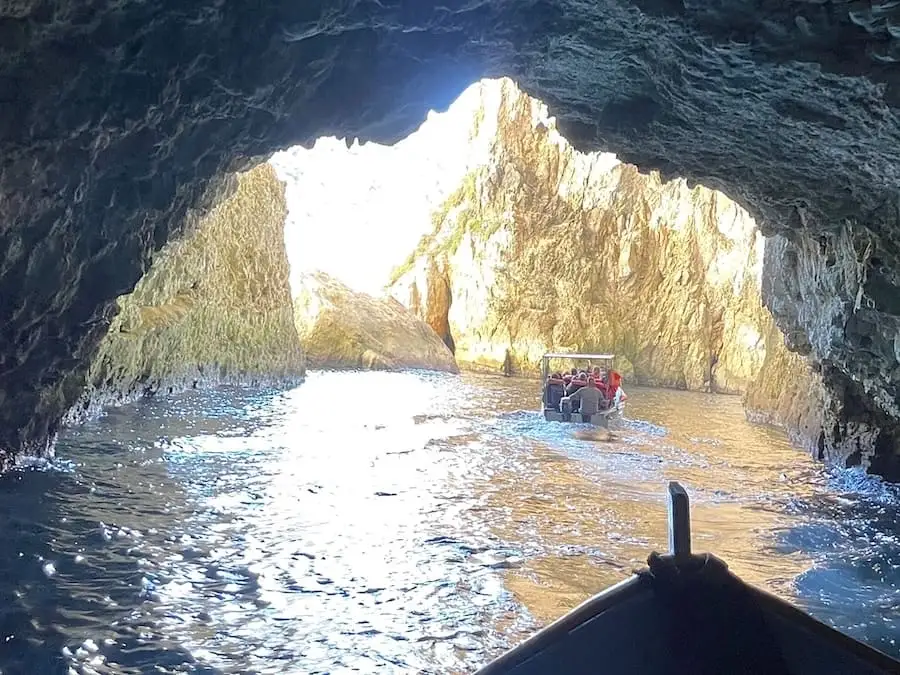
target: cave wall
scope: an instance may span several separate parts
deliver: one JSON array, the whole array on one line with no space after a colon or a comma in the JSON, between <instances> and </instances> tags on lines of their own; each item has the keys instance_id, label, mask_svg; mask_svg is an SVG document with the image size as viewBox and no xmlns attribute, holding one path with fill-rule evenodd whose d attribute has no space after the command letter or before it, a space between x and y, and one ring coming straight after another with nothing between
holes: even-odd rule
<instances>
[{"instance_id":1,"label":"cave wall","mask_svg":"<svg viewBox=\"0 0 900 675\"><path fill-rule=\"evenodd\" d=\"M333 277L321 272L303 274L298 280L294 302L297 331L311 367L344 369L351 368L378 370L420 369L459 372L453 354L431 327L392 298L379 298L353 290Z\"/></svg>"},{"instance_id":2,"label":"cave wall","mask_svg":"<svg viewBox=\"0 0 900 675\"><path fill-rule=\"evenodd\" d=\"M882 258L887 244L868 229L848 222L832 232L771 237L767 243L764 265L763 298L783 332L787 348L808 357L823 384L823 418L816 451L821 457L842 465L863 465L880 474L900 480L900 407L897 396L900 377L900 297L894 284L898 277Z\"/></svg>"},{"instance_id":3,"label":"cave wall","mask_svg":"<svg viewBox=\"0 0 900 675\"><path fill-rule=\"evenodd\" d=\"M509 79L481 83L481 106L472 115L472 144L491 147L484 163L463 178L458 189L433 214L434 228L395 271L390 290L453 346L460 365L499 373L509 357L515 372L539 373L541 355L548 351L613 352L626 379L640 384L732 393L743 392L756 375L765 356L763 331L772 324L760 298L763 239L748 213L722 194L678 180L663 183L657 174L646 175L606 154L579 154L559 135L543 104L522 93Z\"/></svg>"},{"instance_id":4,"label":"cave wall","mask_svg":"<svg viewBox=\"0 0 900 675\"><path fill-rule=\"evenodd\" d=\"M606 149L645 171L655 169L721 190L750 209L765 234L782 234L799 250L812 250L821 236L834 237L846 224L877 242L866 279L885 296L899 289L892 272L900 270L898 192L900 140L899 8L892 2L711 3L694 0L600 0L590 5L570 0L415 3L254 2L217 0L138 2L35 0L0 5L0 345L0 451L45 451L63 413L80 394L81 382L113 315L115 298L131 291L158 250L181 229L189 208L206 209L214 202L225 175L253 165L273 150L331 135L394 143L479 77L507 75L550 106L564 135L580 150ZM814 358L827 359L857 387L860 404L894 418L890 387L856 379L871 367L873 376L896 367L897 357L871 366L880 352L862 350L857 331L849 330L824 354L817 317L828 313L833 296L811 293L793 300L794 310L774 310L780 328L806 333ZM870 317L887 326L897 317L891 304L872 306ZM856 299L841 290L842 302Z\"/></svg>"},{"instance_id":5,"label":"cave wall","mask_svg":"<svg viewBox=\"0 0 900 675\"><path fill-rule=\"evenodd\" d=\"M117 299L119 310L88 371L87 386L78 404L69 411L68 419L73 422L105 405L132 401L138 397L220 383L285 383L298 380L304 374L304 358L295 329L283 232L286 215L285 188L267 163L234 177L234 186L226 198L203 217L186 225L186 235L166 245L132 292Z\"/></svg>"},{"instance_id":6,"label":"cave wall","mask_svg":"<svg viewBox=\"0 0 900 675\"><path fill-rule=\"evenodd\" d=\"M826 410L831 403L820 370L808 357L789 350L786 344L785 337L770 316L764 327L765 358L754 380L749 384L743 400L747 417L754 422L768 424L784 428L794 443L815 455L819 455L819 440L823 433L826 417Z\"/></svg>"}]
</instances>

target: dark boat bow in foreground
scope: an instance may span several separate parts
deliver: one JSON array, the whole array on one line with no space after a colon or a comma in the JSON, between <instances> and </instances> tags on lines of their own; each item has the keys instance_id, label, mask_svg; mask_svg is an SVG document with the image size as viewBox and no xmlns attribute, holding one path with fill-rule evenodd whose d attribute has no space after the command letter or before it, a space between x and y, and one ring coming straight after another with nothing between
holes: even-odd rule
<instances>
[{"instance_id":1,"label":"dark boat bow in foreground","mask_svg":"<svg viewBox=\"0 0 900 675\"><path fill-rule=\"evenodd\" d=\"M773 595L746 584L730 572L722 561L710 554L691 554L688 494L678 483L669 483L669 518L670 554L649 556L649 567L594 597L479 671L477 675L652 675L659 674L712 675L748 674L761 675L865 675L900 674L900 662L828 626Z\"/></svg>"}]
</instances>

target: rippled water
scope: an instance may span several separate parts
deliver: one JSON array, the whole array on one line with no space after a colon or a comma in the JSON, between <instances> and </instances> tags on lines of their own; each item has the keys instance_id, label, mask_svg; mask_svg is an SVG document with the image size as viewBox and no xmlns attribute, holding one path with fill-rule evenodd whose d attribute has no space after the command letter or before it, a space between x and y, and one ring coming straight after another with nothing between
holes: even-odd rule
<instances>
[{"instance_id":1,"label":"rippled water","mask_svg":"<svg viewBox=\"0 0 900 675\"><path fill-rule=\"evenodd\" d=\"M787 444L781 433L745 423L738 398L631 388L628 425L609 444L576 440L571 426L546 424L535 410L535 381L413 373L314 373L303 386L287 392L230 389L189 394L112 411L61 439L54 467L24 470L2 478L0 661L1 673L468 673L530 632L641 565L649 551L666 547L664 485L670 478L682 481L692 494L695 549L715 551L746 579L791 599L825 620L890 653L900 656L900 491L854 472L829 473Z\"/></svg>"}]
</instances>

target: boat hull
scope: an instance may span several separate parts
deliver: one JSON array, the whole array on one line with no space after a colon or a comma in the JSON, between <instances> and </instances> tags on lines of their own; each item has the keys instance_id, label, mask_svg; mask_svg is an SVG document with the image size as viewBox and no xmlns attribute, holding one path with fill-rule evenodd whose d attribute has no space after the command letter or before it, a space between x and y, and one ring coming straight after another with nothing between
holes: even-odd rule
<instances>
[{"instance_id":1,"label":"boat hull","mask_svg":"<svg viewBox=\"0 0 900 675\"><path fill-rule=\"evenodd\" d=\"M575 412L562 412L552 409L543 409L544 419L549 422L571 423L582 424L590 424L601 427L610 427L617 424L622 420L624 411L624 403L619 403L613 410L605 411L592 415L585 415Z\"/></svg>"},{"instance_id":2,"label":"boat hull","mask_svg":"<svg viewBox=\"0 0 900 675\"><path fill-rule=\"evenodd\" d=\"M776 597L745 584L713 557L717 564L708 571L690 575L687 580L678 574L667 580L656 579L649 571L639 574L599 594L517 647L479 671L477 675L584 675L601 672L605 675L664 674L829 675L835 674L880 675L900 673L900 662L831 628Z\"/></svg>"}]
</instances>

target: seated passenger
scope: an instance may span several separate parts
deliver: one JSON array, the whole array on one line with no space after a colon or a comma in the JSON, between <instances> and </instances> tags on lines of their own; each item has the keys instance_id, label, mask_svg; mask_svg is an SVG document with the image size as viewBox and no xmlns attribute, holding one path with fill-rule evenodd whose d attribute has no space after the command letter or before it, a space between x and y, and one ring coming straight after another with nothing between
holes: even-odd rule
<instances>
[{"instance_id":1,"label":"seated passenger","mask_svg":"<svg viewBox=\"0 0 900 675\"><path fill-rule=\"evenodd\" d=\"M561 400L565 394L565 385L560 373L553 373L546 383L544 395L544 401L545 409L559 410L559 405Z\"/></svg>"},{"instance_id":2,"label":"seated passenger","mask_svg":"<svg viewBox=\"0 0 900 675\"><path fill-rule=\"evenodd\" d=\"M594 379L598 387L607 399L611 398L608 387L608 383L606 371L599 366L595 366L592 371L591 377Z\"/></svg>"},{"instance_id":3,"label":"seated passenger","mask_svg":"<svg viewBox=\"0 0 900 675\"><path fill-rule=\"evenodd\" d=\"M603 393L599 389L595 380L591 378L587 380L587 385L577 390L568 398L574 401L579 399L580 403L579 412L583 415L591 415L595 414L600 410L601 402L605 400Z\"/></svg>"},{"instance_id":4,"label":"seated passenger","mask_svg":"<svg viewBox=\"0 0 900 675\"><path fill-rule=\"evenodd\" d=\"M586 378L581 376L580 374L572 378L569 384L566 388L566 395L569 396L583 387L586 386Z\"/></svg>"}]
</instances>

